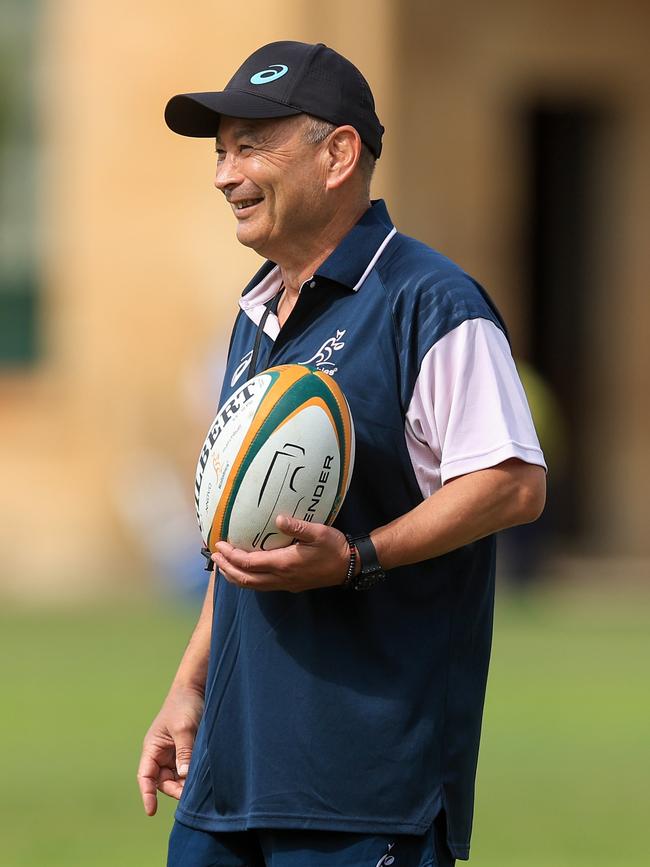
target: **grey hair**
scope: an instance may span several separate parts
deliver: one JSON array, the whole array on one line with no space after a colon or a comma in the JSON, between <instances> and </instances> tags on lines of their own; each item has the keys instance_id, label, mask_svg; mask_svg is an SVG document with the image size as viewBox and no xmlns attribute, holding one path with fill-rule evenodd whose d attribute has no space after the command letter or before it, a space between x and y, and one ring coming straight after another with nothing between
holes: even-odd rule
<instances>
[{"instance_id":1,"label":"grey hair","mask_svg":"<svg viewBox=\"0 0 650 867\"><path fill-rule=\"evenodd\" d=\"M307 114L304 129L304 139L307 144L320 144L336 129L336 125L325 120L308 115Z\"/></svg>"},{"instance_id":2,"label":"grey hair","mask_svg":"<svg viewBox=\"0 0 650 867\"><path fill-rule=\"evenodd\" d=\"M306 143L315 145L323 142L337 127L335 124L310 115L306 115L307 120L304 130L304 139ZM362 148L359 160L359 168L369 190L371 180L375 169L376 159L371 150L362 142Z\"/></svg>"}]
</instances>

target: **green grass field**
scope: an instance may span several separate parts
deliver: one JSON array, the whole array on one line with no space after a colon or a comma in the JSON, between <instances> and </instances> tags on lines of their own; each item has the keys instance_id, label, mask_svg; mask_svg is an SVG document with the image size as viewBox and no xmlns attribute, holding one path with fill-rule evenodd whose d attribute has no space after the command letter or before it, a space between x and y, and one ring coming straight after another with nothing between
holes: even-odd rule
<instances>
[{"instance_id":1,"label":"green grass field","mask_svg":"<svg viewBox=\"0 0 650 867\"><path fill-rule=\"evenodd\" d=\"M650 702L648 688L650 613L647 596L630 599L575 593L570 596L548 595L522 606L503 600L498 608L479 769L471 865L482 867L610 867L649 864L647 838ZM194 613L138 605L64 614L4 612L0 617L0 670L4 692L0 728L4 773L0 789L1 865L8 867L116 867L162 866L174 804L167 801L152 820L143 815L134 778L141 738L156 710L189 633Z\"/></svg>"}]
</instances>

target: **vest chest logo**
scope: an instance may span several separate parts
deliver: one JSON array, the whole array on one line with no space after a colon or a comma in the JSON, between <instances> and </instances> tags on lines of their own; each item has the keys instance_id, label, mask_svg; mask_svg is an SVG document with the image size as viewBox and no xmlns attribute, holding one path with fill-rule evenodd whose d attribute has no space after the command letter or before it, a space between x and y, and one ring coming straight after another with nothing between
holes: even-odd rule
<instances>
[{"instance_id":1,"label":"vest chest logo","mask_svg":"<svg viewBox=\"0 0 650 867\"><path fill-rule=\"evenodd\" d=\"M338 369L336 362L331 360L334 353L345 347L345 343L341 338L346 334L346 329L341 330L337 330L335 336L327 339L313 356L307 360L299 362L302 364L315 366L320 370L331 375L333 375Z\"/></svg>"},{"instance_id":2,"label":"vest chest logo","mask_svg":"<svg viewBox=\"0 0 650 867\"><path fill-rule=\"evenodd\" d=\"M389 865L394 865L396 862L396 857L393 855L391 853L395 846L395 843L388 843L388 850L386 854L380 859L376 866L377 867L389 867Z\"/></svg>"},{"instance_id":3,"label":"vest chest logo","mask_svg":"<svg viewBox=\"0 0 650 867\"><path fill-rule=\"evenodd\" d=\"M334 354L345 346L345 342L341 338L346 334L346 329L340 330L337 329L335 336L327 339L312 357L304 361L297 362L306 365L312 365L329 375L333 375L337 372L338 368L332 358ZM252 355L252 349L242 357L233 374L230 383L231 387L235 386L248 370Z\"/></svg>"},{"instance_id":4,"label":"vest chest logo","mask_svg":"<svg viewBox=\"0 0 650 867\"><path fill-rule=\"evenodd\" d=\"M243 356L234 372L230 384L233 388L235 385L247 370L251 361L253 350L251 350Z\"/></svg>"}]
</instances>

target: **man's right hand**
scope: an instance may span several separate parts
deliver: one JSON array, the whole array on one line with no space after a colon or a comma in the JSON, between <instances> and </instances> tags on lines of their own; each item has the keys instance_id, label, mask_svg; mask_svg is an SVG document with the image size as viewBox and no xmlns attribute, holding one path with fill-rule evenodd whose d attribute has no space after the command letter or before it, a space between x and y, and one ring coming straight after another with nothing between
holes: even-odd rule
<instances>
[{"instance_id":1,"label":"man's right hand","mask_svg":"<svg viewBox=\"0 0 650 867\"><path fill-rule=\"evenodd\" d=\"M145 812L151 817L157 812L157 790L178 800L181 796L188 771L194 742L204 706L204 698L201 691L187 687L173 686L159 713L154 720L145 737L137 777Z\"/></svg>"}]
</instances>

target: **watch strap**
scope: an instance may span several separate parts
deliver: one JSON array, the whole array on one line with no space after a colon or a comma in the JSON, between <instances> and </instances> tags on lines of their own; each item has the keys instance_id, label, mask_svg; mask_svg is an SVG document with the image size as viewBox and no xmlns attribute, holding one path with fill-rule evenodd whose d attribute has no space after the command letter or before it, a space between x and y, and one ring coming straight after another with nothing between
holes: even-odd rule
<instances>
[{"instance_id":1,"label":"watch strap","mask_svg":"<svg viewBox=\"0 0 650 867\"><path fill-rule=\"evenodd\" d=\"M375 547L369 535L364 534L351 539L357 550L361 563L361 573L364 574L377 571L383 571L378 559Z\"/></svg>"},{"instance_id":2,"label":"watch strap","mask_svg":"<svg viewBox=\"0 0 650 867\"><path fill-rule=\"evenodd\" d=\"M358 536L350 538L350 545L354 547L361 562L361 571L350 582L348 586L356 590L368 589L385 580L387 576L379 563L375 547L369 535L363 534Z\"/></svg>"}]
</instances>

